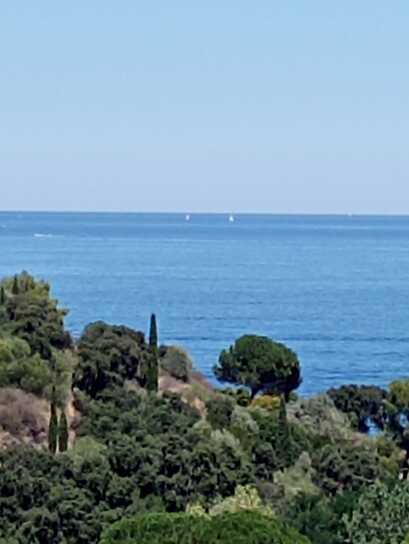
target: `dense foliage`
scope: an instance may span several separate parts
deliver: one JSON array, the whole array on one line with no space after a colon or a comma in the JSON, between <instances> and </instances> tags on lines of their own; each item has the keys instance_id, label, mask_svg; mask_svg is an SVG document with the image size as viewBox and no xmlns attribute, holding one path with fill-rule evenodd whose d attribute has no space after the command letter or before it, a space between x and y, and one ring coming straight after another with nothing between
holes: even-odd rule
<instances>
[{"instance_id":1,"label":"dense foliage","mask_svg":"<svg viewBox=\"0 0 409 544\"><path fill-rule=\"evenodd\" d=\"M360 497L357 505L347 523L347 534L350 542L357 544L404 544L404 539L409 533L409 491L408 482L402 482L392 487L388 487L381 484L377 484L367 489Z\"/></svg>"},{"instance_id":2,"label":"dense foliage","mask_svg":"<svg viewBox=\"0 0 409 544\"><path fill-rule=\"evenodd\" d=\"M116 544L225 542L341 544L349 543L403 544L408 534L409 493L406 480L409 464L409 380L395 381L386 391L377 387L348 385L308 399L297 398L292 393L302 380L298 358L290 349L267 338L249 335L239 338L228 351L223 351L215 371L219 378L242 388L216 391L193 369L185 350L172 346L158 347L158 322L152 314L147 342L144 333L100 322L89 325L75 343L64 328L64 311L60 310L47 285L24 273L0 282L0 544L80 544L91 543Z\"/></svg>"},{"instance_id":3,"label":"dense foliage","mask_svg":"<svg viewBox=\"0 0 409 544\"><path fill-rule=\"evenodd\" d=\"M102 322L98 322L90 325L86 328L78 343L78 365L75 372L73 385L93 398L105 390L117 386L123 386L126 380L133 380L143 387L147 383L147 369L151 366L153 355L146 342L143 334L123 326L112 326Z\"/></svg>"},{"instance_id":4,"label":"dense foliage","mask_svg":"<svg viewBox=\"0 0 409 544\"><path fill-rule=\"evenodd\" d=\"M373 386L346 385L339 388L332 388L328 391L328 395L332 398L336 407L343 412L351 416L353 424L362 432L368 432L371 423L375 425L380 429L384 428L387 421L387 414L386 405L387 393L384 389Z\"/></svg>"},{"instance_id":5,"label":"dense foliage","mask_svg":"<svg viewBox=\"0 0 409 544\"><path fill-rule=\"evenodd\" d=\"M185 514L174 515L164 514L152 514L129 520L125 520L116 524L107 532L100 544L158 544L207 544L212 543L229 544L233 543L240 544L308 544L308 540L300 535L294 530L287 527L278 521L253 512L240 512L223 514L215 517L197 516Z\"/></svg>"},{"instance_id":6,"label":"dense foliage","mask_svg":"<svg viewBox=\"0 0 409 544\"><path fill-rule=\"evenodd\" d=\"M284 394L287 399L290 393L300 385L301 381L300 365L294 352L282 344L274 342L267 337L252 335L243 335L228 350L224 350L220 355L219 364L214 367L215 374L220 380L246 386L250 389L253 397L261 391L277 394Z\"/></svg>"},{"instance_id":7,"label":"dense foliage","mask_svg":"<svg viewBox=\"0 0 409 544\"><path fill-rule=\"evenodd\" d=\"M0 313L0 325L3 332L7 331L11 334L26 341L30 347L32 355L39 354L42 358L48 360L52 358L52 348L63 350L70 347L72 343L69 333L65 331L63 321L66 311L58 309L56 300L50 298L50 286L44 282L36 282L28 273L23 273L19 276L16 276L12 279L6 279L1 283L5 293L5 302Z\"/></svg>"}]
</instances>

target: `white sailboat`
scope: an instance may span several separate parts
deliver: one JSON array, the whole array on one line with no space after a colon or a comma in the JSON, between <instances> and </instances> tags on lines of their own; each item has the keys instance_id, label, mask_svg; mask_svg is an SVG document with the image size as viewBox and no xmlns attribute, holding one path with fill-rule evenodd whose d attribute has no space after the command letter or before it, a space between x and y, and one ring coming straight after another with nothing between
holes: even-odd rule
<instances>
[{"instance_id":1,"label":"white sailboat","mask_svg":"<svg viewBox=\"0 0 409 544\"><path fill-rule=\"evenodd\" d=\"M186 214L185 219L188 223L189 222L191 218L192 217L188 214Z\"/></svg>"},{"instance_id":2,"label":"white sailboat","mask_svg":"<svg viewBox=\"0 0 409 544\"><path fill-rule=\"evenodd\" d=\"M229 222L232 223L235 221L235 217L231 214L229 217Z\"/></svg>"}]
</instances>

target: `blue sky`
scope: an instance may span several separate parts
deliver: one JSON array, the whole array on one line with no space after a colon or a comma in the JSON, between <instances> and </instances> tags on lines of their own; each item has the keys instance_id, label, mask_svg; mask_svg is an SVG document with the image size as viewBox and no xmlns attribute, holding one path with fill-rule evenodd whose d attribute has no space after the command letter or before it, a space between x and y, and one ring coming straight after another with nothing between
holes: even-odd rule
<instances>
[{"instance_id":1,"label":"blue sky","mask_svg":"<svg viewBox=\"0 0 409 544\"><path fill-rule=\"evenodd\" d=\"M296 2L224 0L190 1L87 0L66 2L13 0L2 5L0 16L0 209L154 211L243 211L293 213L409 213L409 2L405 1L356 0L352 1L302 0Z\"/></svg>"}]
</instances>

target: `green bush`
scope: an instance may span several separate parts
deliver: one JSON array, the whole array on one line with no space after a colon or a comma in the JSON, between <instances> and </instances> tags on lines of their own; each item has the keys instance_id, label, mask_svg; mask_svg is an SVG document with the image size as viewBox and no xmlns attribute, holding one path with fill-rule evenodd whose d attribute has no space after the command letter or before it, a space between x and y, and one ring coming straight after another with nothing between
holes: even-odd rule
<instances>
[{"instance_id":1,"label":"green bush","mask_svg":"<svg viewBox=\"0 0 409 544\"><path fill-rule=\"evenodd\" d=\"M251 408L261 408L270 411L275 411L279 410L281 402L281 398L279 396L267 395L260 395L252 400L250 404Z\"/></svg>"},{"instance_id":2,"label":"green bush","mask_svg":"<svg viewBox=\"0 0 409 544\"><path fill-rule=\"evenodd\" d=\"M349 542L356 544L399 544L404 542L409 530L409 487L408 482L399 482L391 489L386 485L379 483L367 488L359 498L358 504L348 519L345 519L345 523Z\"/></svg>"},{"instance_id":3,"label":"green bush","mask_svg":"<svg viewBox=\"0 0 409 544\"><path fill-rule=\"evenodd\" d=\"M233 544L308 544L309 541L294 530L276 520L254 512L227 513L216 517L198 516L186 514L152 514L118 522L106 531L102 539L101 544Z\"/></svg>"},{"instance_id":4,"label":"green bush","mask_svg":"<svg viewBox=\"0 0 409 544\"><path fill-rule=\"evenodd\" d=\"M4 336L0 341L0 387L17 387L27 392L39 395L44 395L47 387L51 381L51 370L49 364L37 354L30 356L30 347L25 341L18 338Z\"/></svg>"},{"instance_id":5,"label":"green bush","mask_svg":"<svg viewBox=\"0 0 409 544\"><path fill-rule=\"evenodd\" d=\"M384 389L374 386L345 385L338 388L332 388L328 390L328 395L334 402L337 409L350 416L351 420L360 431L365 433L369 431L369 422L371 421L381 429L383 429L387 421L387 414L385 408L385 401L387 397L387 393Z\"/></svg>"},{"instance_id":6,"label":"green bush","mask_svg":"<svg viewBox=\"0 0 409 544\"><path fill-rule=\"evenodd\" d=\"M39 354L42 359L52 359L52 349L66 349L72 347L72 340L69 334L64 328L64 321L67 311L59 308L57 300L51 298L49 285L41 281L37 281L24 271L23 273L17 276L3 280L1 284L5 291L7 301L5 307L5 311L0 314L0 323L7 332L24 340L29 344L32 354Z\"/></svg>"},{"instance_id":7,"label":"green bush","mask_svg":"<svg viewBox=\"0 0 409 544\"><path fill-rule=\"evenodd\" d=\"M218 395L211 398L206 404L207 418L212 427L216 429L220 429L229 428L234 409L234 405L233 401L230 397L223 395Z\"/></svg>"}]
</instances>

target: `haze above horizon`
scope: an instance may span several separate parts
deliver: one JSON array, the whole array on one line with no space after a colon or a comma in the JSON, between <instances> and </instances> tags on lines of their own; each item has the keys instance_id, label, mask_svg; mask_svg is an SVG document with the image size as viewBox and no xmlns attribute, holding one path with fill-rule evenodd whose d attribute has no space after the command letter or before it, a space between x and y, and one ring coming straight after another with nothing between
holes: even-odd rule
<instances>
[{"instance_id":1,"label":"haze above horizon","mask_svg":"<svg viewBox=\"0 0 409 544\"><path fill-rule=\"evenodd\" d=\"M402 0L389 4L379 1L343 2L333 6L321 0L294 5L261 0L254 6L243 0L210 1L200 5L185 1L137 3L124 0L119 5L104 0L74 1L65 5L43 0L38 3L9 3L2 8L0 31L2 70L0 74L0 179L2 190L0 209L14 211L103 211L316 214L409 214L409 156L406 142L409 117L408 23L409 4Z\"/></svg>"}]
</instances>

